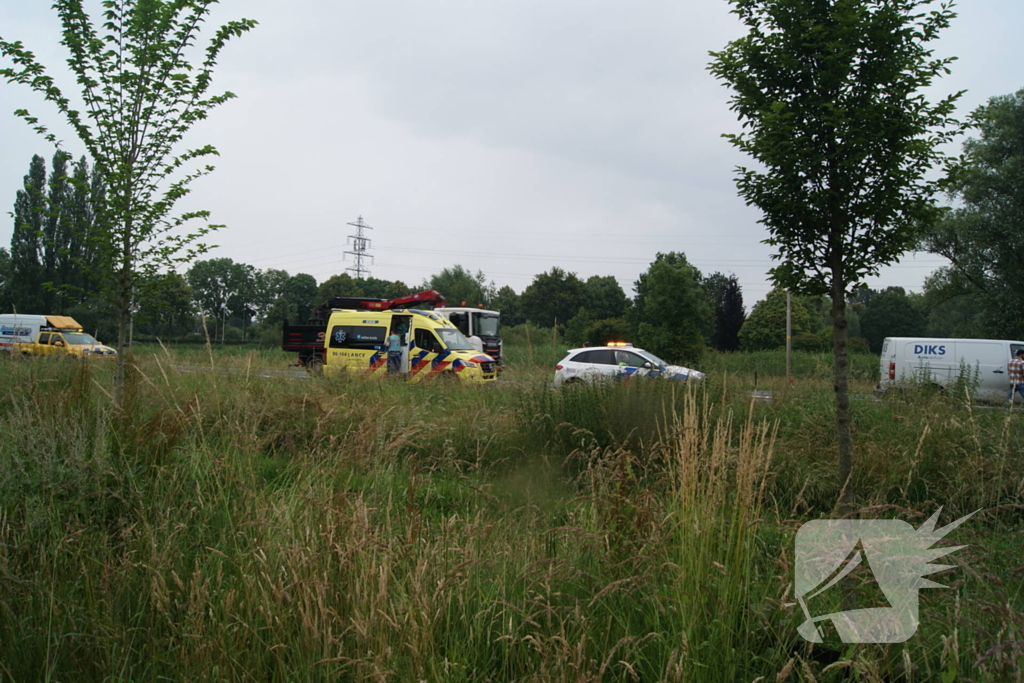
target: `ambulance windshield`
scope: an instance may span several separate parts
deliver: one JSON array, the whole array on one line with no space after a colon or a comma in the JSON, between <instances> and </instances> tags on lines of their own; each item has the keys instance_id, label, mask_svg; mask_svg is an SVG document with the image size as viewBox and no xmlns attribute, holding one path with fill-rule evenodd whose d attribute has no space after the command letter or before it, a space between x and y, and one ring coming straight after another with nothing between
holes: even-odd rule
<instances>
[{"instance_id":1,"label":"ambulance windshield","mask_svg":"<svg viewBox=\"0 0 1024 683\"><path fill-rule=\"evenodd\" d=\"M474 348L466 338L459 330L452 328L443 328L435 330L445 345L451 350L473 350Z\"/></svg>"}]
</instances>

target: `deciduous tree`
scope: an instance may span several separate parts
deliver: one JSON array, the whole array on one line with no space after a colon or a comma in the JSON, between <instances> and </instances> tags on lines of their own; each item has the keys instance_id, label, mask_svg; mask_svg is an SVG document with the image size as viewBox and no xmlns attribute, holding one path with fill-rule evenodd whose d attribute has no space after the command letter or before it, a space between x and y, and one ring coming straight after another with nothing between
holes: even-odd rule
<instances>
[{"instance_id":1,"label":"deciduous tree","mask_svg":"<svg viewBox=\"0 0 1024 683\"><path fill-rule=\"evenodd\" d=\"M786 343L786 319L787 297L785 290L777 288L769 292L765 299L756 303L739 332L739 340L741 348L746 351L765 350L784 348ZM791 305L792 335L795 336L809 333L809 316L806 309L797 297L794 297Z\"/></svg>"},{"instance_id":2,"label":"deciduous tree","mask_svg":"<svg viewBox=\"0 0 1024 683\"><path fill-rule=\"evenodd\" d=\"M452 267L443 269L440 273L434 275L424 283L424 288L437 290L446 297L447 306L489 306L492 292L483 272L478 270L475 275L460 265L456 264Z\"/></svg>"},{"instance_id":3,"label":"deciduous tree","mask_svg":"<svg viewBox=\"0 0 1024 683\"><path fill-rule=\"evenodd\" d=\"M201 313L222 325L229 306L229 298L231 294L231 288L232 269L235 265L231 258L216 258L197 261L190 267L186 274L186 280L191 289L193 297ZM215 324L215 337L217 328Z\"/></svg>"},{"instance_id":4,"label":"deciduous tree","mask_svg":"<svg viewBox=\"0 0 1024 683\"><path fill-rule=\"evenodd\" d=\"M535 324L546 327L563 326L576 315L585 301L584 284L575 273L567 272L558 267L553 267L551 271L535 275L533 280L520 297L524 317Z\"/></svg>"},{"instance_id":5,"label":"deciduous tree","mask_svg":"<svg viewBox=\"0 0 1024 683\"><path fill-rule=\"evenodd\" d=\"M191 330L195 323L195 310L193 302L193 293L185 277L177 273L166 273L146 282L139 290L137 320L140 328L146 326L145 330L166 339Z\"/></svg>"},{"instance_id":6,"label":"deciduous tree","mask_svg":"<svg viewBox=\"0 0 1024 683\"><path fill-rule=\"evenodd\" d=\"M973 336L985 335L1013 339L1024 338L1024 186L1024 93L1023 89L1013 94L993 98L973 113L972 120L979 136L964 143L964 160L952 176L951 197L957 204L924 240L925 249L950 259L949 275L932 282L931 299L968 299L975 311ZM950 309L965 309L953 302Z\"/></svg>"},{"instance_id":7,"label":"deciduous tree","mask_svg":"<svg viewBox=\"0 0 1024 683\"><path fill-rule=\"evenodd\" d=\"M614 276L595 276L588 277L584 285L584 305L595 320L614 318L623 318L629 306L629 299Z\"/></svg>"},{"instance_id":8,"label":"deciduous tree","mask_svg":"<svg viewBox=\"0 0 1024 683\"><path fill-rule=\"evenodd\" d=\"M666 254L658 253L655 260L634 285L636 294L631 314L636 331L636 341L638 345L670 361L692 362L699 360L709 342L713 326L713 310L704 287L701 272L689 263L684 253L671 252Z\"/></svg>"},{"instance_id":9,"label":"deciduous tree","mask_svg":"<svg viewBox=\"0 0 1024 683\"><path fill-rule=\"evenodd\" d=\"M353 279L348 273L342 273L329 278L319 285L316 296L317 306L327 302L332 298L337 297L348 297L365 296L357 280Z\"/></svg>"},{"instance_id":10,"label":"deciduous tree","mask_svg":"<svg viewBox=\"0 0 1024 683\"><path fill-rule=\"evenodd\" d=\"M282 296L293 309L283 309L285 314L290 313L295 316L291 321L295 324L304 324L308 319L312 311L321 303L317 301L317 284L315 278L310 274L300 273L290 277L284 286Z\"/></svg>"},{"instance_id":11,"label":"deciduous tree","mask_svg":"<svg viewBox=\"0 0 1024 683\"><path fill-rule=\"evenodd\" d=\"M523 324L525 322L525 318L522 312L520 297L511 286L505 285L498 289L491 304L492 308L500 312L502 325L511 326Z\"/></svg>"},{"instance_id":12,"label":"deciduous tree","mask_svg":"<svg viewBox=\"0 0 1024 683\"><path fill-rule=\"evenodd\" d=\"M22 42L0 38L0 54L14 65L0 70L0 74L10 82L26 85L52 103L70 124L107 184L106 202L98 215L104 237L99 255L109 275L106 289L118 312L118 355L114 387L115 405L121 406L125 373L127 337L137 283L160 268L190 259L203 248L196 240L216 226L205 224L188 233L184 228L193 218L205 222L210 214L201 210L174 215L175 204L188 193L191 181L213 170L211 165L193 166L193 160L217 154L212 145L177 151L186 132L214 108L234 96L231 92L209 94L213 68L226 41L251 29L256 23L245 19L221 25L202 52L198 66L190 62L200 30L217 0L104 0L101 27L98 31L81 0L55 0L54 5L62 24L62 44L70 51L69 65L81 90L84 109L80 112ZM30 112L24 109L15 112L55 145L56 137Z\"/></svg>"},{"instance_id":13,"label":"deciduous tree","mask_svg":"<svg viewBox=\"0 0 1024 683\"><path fill-rule=\"evenodd\" d=\"M872 299L861 320L861 334L868 342L871 353L880 353L884 338L891 336L923 336L926 332L926 320L924 315L911 301L902 287L887 287Z\"/></svg>"},{"instance_id":14,"label":"deciduous tree","mask_svg":"<svg viewBox=\"0 0 1024 683\"><path fill-rule=\"evenodd\" d=\"M738 168L737 183L742 198L759 208L779 265L770 271L773 281L797 294L829 295L832 302L833 340L839 475L842 507L849 509L853 504L851 419L849 406L846 301L853 287L915 245L919 227L936 219L933 197L938 188L925 174L944 159L939 148L960 130L951 117L958 94L930 103L922 92L947 70L951 59L936 59L928 46L955 15L945 3L936 7L932 0L730 0L733 10L749 31L712 56L711 72L732 88L731 107L743 122L743 132L725 137L759 163L757 168Z\"/></svg>"}]
</instances>

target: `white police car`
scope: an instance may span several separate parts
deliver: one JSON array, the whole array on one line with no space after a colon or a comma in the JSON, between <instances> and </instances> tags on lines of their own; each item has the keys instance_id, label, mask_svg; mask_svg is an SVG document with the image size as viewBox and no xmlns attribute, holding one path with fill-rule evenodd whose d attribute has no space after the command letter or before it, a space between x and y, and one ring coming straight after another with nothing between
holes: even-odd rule
<instances>
[{"instance_id":1,"label":"white police car","mask_svg":"<svg viewBox=\"0 0 1024 683\"><path fill-rule=\"evenodd\" d=\"M626 379L636 376L642 376L675 380L702 379L704 374L695 370L676 365L671 365L649 352L623 342L611 342L605 347L581 348L570 350L567 356L556 365L554 381L555 386L566 384L611 378Z\"/></svg>"}]
</instances>

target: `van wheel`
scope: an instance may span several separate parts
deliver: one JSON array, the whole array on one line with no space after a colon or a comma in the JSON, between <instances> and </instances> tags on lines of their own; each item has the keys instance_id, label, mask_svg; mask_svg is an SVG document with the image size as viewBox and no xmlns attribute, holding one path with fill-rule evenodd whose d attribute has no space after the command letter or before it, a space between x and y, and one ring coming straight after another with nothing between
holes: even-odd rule
<instances>
[{"instance_id":1,"label":"van wheel","mask_svg":"<svg viewBox=\"0 0 1024 683\"><path fill-rule=\"evenodd\" d=\"M447 385L452 385L458 383L458 379L455 372L449 370L445 370L438 374L437 379L438 382Z\"/></svg>"}]
</instances>

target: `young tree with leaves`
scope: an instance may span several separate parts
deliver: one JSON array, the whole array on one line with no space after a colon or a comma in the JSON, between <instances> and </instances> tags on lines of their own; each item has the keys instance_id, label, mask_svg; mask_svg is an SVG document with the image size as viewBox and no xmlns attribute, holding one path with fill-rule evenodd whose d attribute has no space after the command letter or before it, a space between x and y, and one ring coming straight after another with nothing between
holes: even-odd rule
<instances>
[{"instance_id":1,"label":"young tree with leaves","mask_svg":"<svg viewBox=\"0 0 1024 683\"><path fill-rule=\"evenodd\" d=\"M932 0L729 0L749 33L713 55L710 71L732 88L731 107L742 121L745 131L725 137L758 162L758 169L738 168L739 195L760 209L779 263L770 273L775 283L797 294L829 295L832 302L833 340L840 504L848 512L853 503L851 417L849 408L846 301L854 286L894 261L915 244L919 228L937 218L932 196L940 189L924 175L945 159L939 149L961 129L951 118L958 93L931 104L921 92L947 71L951 59L936 59L928 46L955 16L945 3L934 8Z\"/></svg>"},{"instance_id":2,"label":"young tree with leaves","mask_svg":"<svg viewBox=\"0 0 1024 683\"><path fill-rule=\"evenodd\" d=\"M85 110L79 112L23 43L0 38L0 54L15 65L0 69L0 74L10 82L25 85L52 102L72 127L104 179L107 189L104 206L97 216L104 236L98 255L110 276L106 289L118 312L118 353L114 391L115 406L122 404L128 332L137 284L160 269L190 260L204 248L196 241L216 226L205 224L188 233L184 227L193 219L208 220L209 212L195 211L174 215L175 204L189 192L189 183L213 170L211 165L194 166L191 161L217 154L212 145L177 151L187 131L217 106L235 96L231 93L209 94L213 68L227 40L250 30L256 22L244 19L221 25L209 42L197 67L188 60L203 24L217 0L103 0L102 29L98 30L80 0L56 0L54 5L62 24L62 43L71 54L68 63L80 87ZM57 137L24 108L15 112L55 145Z\"/></svg>"}]
</instances>

